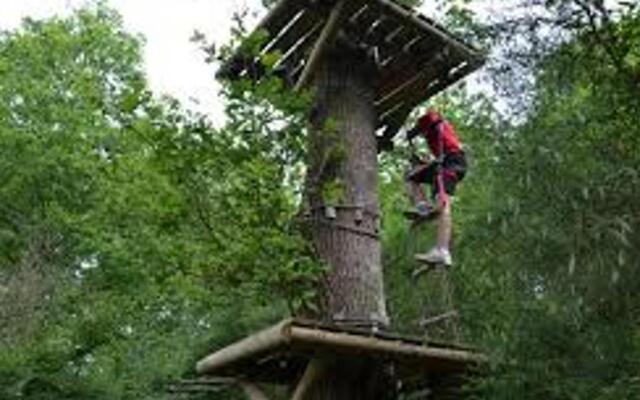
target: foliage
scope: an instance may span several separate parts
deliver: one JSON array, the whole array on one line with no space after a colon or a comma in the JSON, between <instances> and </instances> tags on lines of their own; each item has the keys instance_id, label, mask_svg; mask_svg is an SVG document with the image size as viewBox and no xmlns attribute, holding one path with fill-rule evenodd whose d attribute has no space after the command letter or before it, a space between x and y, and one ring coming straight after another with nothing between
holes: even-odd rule
<instances>
[{"instance_id":1,"label":"foliage","mask_svg":"<svg viewBox=\"0 0 640 400\"><path fill-rule=\"evenodd\" d=\"M483 174L489 187L479 210L462 216L463 226L456 243L460 267L456 275L464 325L470 338L482 338L483 347L494 356L495 366L481 383L480 392L484 399L543 398L555 399L576 398L636 398L640 392L638 386L638 293L640 278L636 269L638 235L636 228L640 214L635 201L640 182L637 175L639 164L637 81L632 71L617 64L601 43L592 41L592 33L587 34L558 50L544 61L538 77L534 107L524 125L503 133L490 164L493 173ZM617 34L615 52L625 52L639 19L629 16L610 29Z\"/></svg>"},{"instance_id":2,"label":"foliage","mask_svg":"<svg viewBox=\"0 0 640 400\"><path fill-rule=\"evenodd\" d=\"M579 30L575 40L557 49L537 63L535 95L525 123L510 126L496 120L494 109L481 99L472 99L462 93L454 94L442 106L472 150L471 169L455 202L455 268L451 273L465 338L491 355L491 368L470 387L469 398L506 399L589 399L638 398L639 355L638 338L640 277L637 272L639 211L635 200L639 189L638 90L637 70L615 60L633 60L639 22L637 14L629 13L599 30ZM385 206L385 244L391 307L401 327L418 332L416 323L426 308L437 303L436 293L427 278L416 281L410 279L412 253L425 248L432 239L430 230L409 232L398 214L406 203L402 197L400 168L395 167L382 189ZM598 39L602 34L611 35L605 43Z\"/></svg>"},{"instance_id":3,"label":"foliage","mask_svg":"<svg viewBox=\"0 0 640 400\"><path fill-rule=\"evenodd\" d=\"M261 79L223 82L228 124L215 130L204 117L185 112L175 100L153 98L141 68L141 39L124 33L119 15L101 5L83 10L66 19L26 21L21 29L0 35L0 370L1 399L163 399L167 382L192 373L194 361L208 351L313 303L317 277L322 273L299 230L296 217L302 195L309 94L290 95L273 70L279 54L262 55ZM640 392L640 278L637 266L640 245L638 197L640 161L638 83L640 79L640 26L637 6L610 13L593 2L580 9L578 1L523 2L519 5L540 7L557 13L550 23L568 33L540 47L508 47L523 54L535 77L525 115L515 126L499 119L491 96L470 94L463 88L434 100L462 134L472 166L455 202L454 292L464 338L491 355L491 367L470 388L469 398L504 399L634 399ZM401 213L407 205L401 182L408 150L400 145L394 154L382 156L380 188L383 211L384 258L389 307L397 330L419 333L416 321L438 298L428 279L411 280L412 255L432 242L433 228L409 231ZM449 26L497 43L528 42L524 24L479 26L466 8L445 0ZM254 56L265 37L263 31L249 37L240 23L231 44L208 56L225 60L240 43L245 55ZM340 195L340 188L327 187L329 197Z\"/></svg>"},{"instance_id":4,"label":"foliage","mask_svg":"<svg viewBox=\"0 0 640 400\"><path fill-rule=\"evenodd\" d=\"M159 398L169 380L191 370L195 359L216 345L283 316L309 302L312 285L319 272L291 216L297 211L299 172L285 167L303 156L299 146L304 136L294 135L291 110L304 106L304 99L285 97L275 77L254 88L243 82L227 87L229 125L214 130L203 117L184 112L173 99L153 99L141 70L140 39L123 32L120 16L100 5L62 19L26 22L20 30L4 34L0 39L0 171L0 310L1 324L0 377L2 398ZM289 110L276 113L264 100L265 96Z\"/></svg>"}]
</instances>

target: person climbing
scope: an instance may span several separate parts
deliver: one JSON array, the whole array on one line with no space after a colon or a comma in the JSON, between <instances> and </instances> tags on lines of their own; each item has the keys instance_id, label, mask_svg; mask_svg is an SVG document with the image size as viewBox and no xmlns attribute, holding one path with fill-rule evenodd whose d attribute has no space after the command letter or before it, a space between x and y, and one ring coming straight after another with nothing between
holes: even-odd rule
<instances>
[{"instance_id":1,"label":"person climbing","mask_svg":"<svg viewBox=\"0 0 640 400\"><path fill-rule=\"evenodd\" d=\"M452 231L452 199L455 194L457 184L462 181L466 173L467 165L465 154L462 148L462 144L452 124L448 121L434 108L429 108L425 114L419 118L416 124L407 134L408 141L413 145L413 139L420 135L425 138L432 156L426 160L414 157L413 166L406 177L415 206L415 210L408 213L409 217L417 217L418 220L437 219L437 244L431 250L424 254L416 254L416 260L429 264L442 264L446 266L452 266L452 258L450 250ZM432 197L435 201L435 205L431 205L421 186L425 184L431 185L432 191Z\"/></svg>"}]
</instances>

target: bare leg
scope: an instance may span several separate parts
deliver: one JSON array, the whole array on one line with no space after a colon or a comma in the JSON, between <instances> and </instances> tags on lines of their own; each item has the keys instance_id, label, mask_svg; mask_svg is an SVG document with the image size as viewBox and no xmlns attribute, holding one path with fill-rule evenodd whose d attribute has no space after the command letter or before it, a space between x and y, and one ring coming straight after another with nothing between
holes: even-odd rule
<instances>
[{"instance_id":1,"label":"bare leg","mask_svg":"<svg viewBox=\"0 0 640 400\"><path fill-rule=\"evenodd\" d=\"M438 219L437 238L437 244L427 254L417 254L416 259L421 262L431 265L436 265L441 264L447 266L452 266L452 258L450 252L450 248L452 233L452 199L444 193L443 181L440 175L438 183L440 189L436 203L438 207L436 214Z\"/></svg>"},{"instance_id":2,"label":"bare leg","mask_svg":"<svg viewBox=\"0 0 640 400\"><path fill-rule=\"evenodd\" d=\"M438 217L437 245L441 249L449 251L451 239L452 231L452 212L451 199L449 198L444 204Z\"/></svg>"}]
</instances>

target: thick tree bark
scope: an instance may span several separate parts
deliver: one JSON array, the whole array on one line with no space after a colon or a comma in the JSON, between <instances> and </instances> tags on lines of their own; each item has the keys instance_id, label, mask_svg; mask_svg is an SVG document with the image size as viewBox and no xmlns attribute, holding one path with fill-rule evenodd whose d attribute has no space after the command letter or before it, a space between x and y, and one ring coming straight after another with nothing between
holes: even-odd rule
<instances>
[{"instance_id":1,"label":"thick tree bark","mask_svg":"<svg viewBox=\"0 0 640 400\"><path fill-rule=\"evenodd\" d=\"M379 234L379 218L377 146L375 136L376 117L374 106L374 88L375 68L372 61L365 53L339 41L325 56L316 73L316 104L312 122L308 187L309 200L312 212L312 239L319 256L332 267L326 278L324 317L332 321L370 325L386 325L388 321L385 303Z\"/></svg>"},{"instance_id":2,"label":"thick tree bark","mask_svg":"<svg viewBox=\"0 0 640 400\"><path fill-rule=\"evenodd\" d=\"M376 116L374 106L374 91L375 68L373 61L363 52L339 40L324 56L315 74L316 103L312 120L309 173L307 184L308 199L311 210L311 237L317 253L330 267L325 280L323 317L332 322L374 327L388 325L385 301L379 232L380 217L379 212L377 146L375 136ZM323 360L324 370L310 388L304 400L381 400L387 398L388 376L383 365L370 360L364 355L358 359Z\"/></svg>"}]
</instances>

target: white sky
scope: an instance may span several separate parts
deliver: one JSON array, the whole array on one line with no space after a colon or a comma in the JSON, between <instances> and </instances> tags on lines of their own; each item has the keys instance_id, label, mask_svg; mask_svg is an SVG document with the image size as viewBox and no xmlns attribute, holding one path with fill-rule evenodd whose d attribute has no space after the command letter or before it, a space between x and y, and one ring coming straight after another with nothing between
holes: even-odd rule
<instances>
[{"instance_id":1,"label":"white sky","mask_svg":"<svg viewBox=\"0 0 640 400\"><path fill-rule=\"evenodd\" d=\"M204 54L190 39L195 30L202 32L211 40L217 43L224 43L228 38L234 12L249 8L254 11L260 9L260 0L107 0L108 4L119 11L123 17L126 29L134 33L140 33L147 39L144 52L145 66L150 84L156 94L168 94L180 100L185 107L207 113L217 125L223 122L223 113L221 104L218 99L218 87L215 81L213 67L204 63ZM88 0L0 0L0 30L6 30L18 27L23 18L29 17L38 19L58 15L67 15L74 9L86 4ZM429 11L429 1L425 1L424 10Z\"/></svg>"},{"instance_id":2,"label":"white sky","mask_svg":"<svg viewBox=\"0 0 640 400\"><path fill-rule=\"evenodd\" d=\"M186 107L207 113L217 123L221 123L223 117L221 104L218 100L218 87L215 82L213 66L204 63L204 54L190 39L195 29L205 33L208 39L221 44L228 39L233 12L249 7L257 11L260 0L108 0L108 4L119 11L123 17L127 30L144 35L146 39L144 54L146 70L151 87L156 93L172 95L180 100ZM74 9L86 4L87 0L0 0L0 30L17 28L24 17L43 18L55 15L67 15Z\"/></svg>"}]
</instances>

